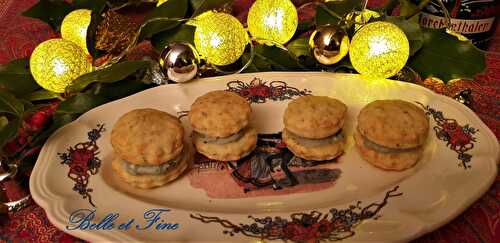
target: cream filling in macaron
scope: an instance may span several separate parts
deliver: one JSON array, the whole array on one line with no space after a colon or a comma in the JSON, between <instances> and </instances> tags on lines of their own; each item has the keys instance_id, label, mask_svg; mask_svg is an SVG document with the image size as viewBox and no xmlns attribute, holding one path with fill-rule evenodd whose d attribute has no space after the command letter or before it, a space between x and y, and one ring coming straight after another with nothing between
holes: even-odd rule
<instances>
[{"instance_id":1,"label":"cream filling in macaron","mask_svg":"<svg viewBox=\"0 0 500 243\"><path fill-rule=\"evenodd\" d=\"M223 144L228 144L237 141L241 138L242 138L247 129L245 128L234 134L228 137L222 138L216 138L210 137L204 134L194 131L194 136L196 136L200 137L203 143L216 144L222 145Z\"/></svg>"},{"instance_id":2,"label":"cream filling in macaron","mask_svg":"<svg viewBox=\"0 0 500 243\"><path fill-rule=\"evenodd\" d=\"M288 130L287 131L290 137L291 137L299 143L305 146L319 146L328 144L332 144L340 141L344 139L344 135L341 128L336 134L335 134L325 138L321 139L310 139L302 137L293 133Z\"/></svg>"},{"instance_id":3,"label":"cream filling in macaron","mask_svg":"<svg viewBox=\"0 0 500 243\"><path fill-rule=\"evenodd\" d=\"M124 160L121 160L122 164L128 173L132 174L133 175L159 175L164 173L170 169L171 168L177 165L178 161L182 160L184 155L184 151L182 151L176 158L169 161L165 163L163 163L159 165L140 165L134 164Z\"/></svg>"},{"instance_id":4,"label":"cream filling in macaron","mask_svg":"<svg viewBox=\"0 0 500 243\"><path fill-rule=\"evenodd\" d=\"M384 153L395 153L410 152L418 149L420 147L419 146L412 148L392 148L380 145L370 140L365 136L358 132L361 137L363 138L363 142L364 146L368 148L377 152Z\"/></svg>"}]
</instances>

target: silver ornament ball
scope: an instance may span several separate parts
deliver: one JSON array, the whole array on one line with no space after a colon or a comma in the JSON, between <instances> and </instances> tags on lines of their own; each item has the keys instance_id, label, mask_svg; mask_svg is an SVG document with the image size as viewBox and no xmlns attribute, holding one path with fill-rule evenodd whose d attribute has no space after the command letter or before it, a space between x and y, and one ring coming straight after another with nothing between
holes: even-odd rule
<instances>
[{"instance_id":1,"label":"silver ornament ball","mask_svg":"<svg viewBox=\"0 0 500 243\"><path fill-rule=\"evenodd\" d=\"M195 49L191 44L187 43L171 43L161 53L159 62L163 72L169 79L175 82L186 82L191 80L197 75L199 62L198 55Z\"/></svg>"}]
</instances>

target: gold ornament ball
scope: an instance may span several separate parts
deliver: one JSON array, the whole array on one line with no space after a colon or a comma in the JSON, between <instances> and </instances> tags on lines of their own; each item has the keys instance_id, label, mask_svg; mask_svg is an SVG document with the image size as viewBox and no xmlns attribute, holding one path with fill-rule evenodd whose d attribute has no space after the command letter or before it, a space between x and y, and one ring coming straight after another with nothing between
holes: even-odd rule
<instances>
[{"instance_id":1,"label":"gold ornament ball","mask_svg":"<svg viewBox=\"0 0 500 243\"><path fill-rule=\"evenodd\" d=\"M86 41L87 33L87 29L91 21L91 10L83 9L79 9L71 12L64 18L61 27L61 35L63 39L71 41L75 43L83 49L87 53L88 53Z\"/></svg>"},{"instance_id":2,"label":"gold ornament ball","mask_svg":"<svg viewBox=\"0 0 500 243\"><path fill-rule=\"evenodd\" d=\"M158 0L157 5L158 6L159 6L164 3L168 1L169 0Z\"/></svg>"},{"instance_id":3,"label":"gold ornament ball","mask_svg":"<svg viewBox=\"0 0 500 243\"><path fill-rule=\"evenodd\" d=\"M337 26L333 25L324 25L318 27L311 35L309 40L309 44L312 51L313 55L317 61L325 65L331 65L336 63L343 59L347 55L349 48L349 38L347 33L341 28Z\"/></svg>"},{"instance_id":4,"label":"gold ornament ball","mask_svg":"<svg viewBox=\"0 0 500 243\"><path fill-rule=\"evenodd\" d=\"M224 13L214 13L201 18L196 24L196 29L194 35L194 42L198 53L210 63L216 65L228 65L237 61L242 55L248 42L248 35L243 26L236 18L231 15Z\"/></svg>"},{"instance_id":5,"label":"gold ornament ball","mask_svg":"<svg viewBox=\"0 0 500 243\"><path fill-rule=\"evenodd\" d=\"M62 39L50 39L39 44L34 50L30 58L30 68L32 75L37 83L44 89L58 93L63 93L67 87L78 77L92 70L92 64L90 59L83 49L74 43L70 41Z\"/></svg>"},{"instance_id":6,"label":"gold ornament ball","mask_svg":"<svg viewBox=\"0 0 500 243\"><path fill-rule=\"evenodd\" d=\"M296 8L290 0L257 0L251 7L249 11L247 20L249 32L255 37L260 39L269 40L284 44L292 38L298 26L298 16Z\"/></svg>"},{"instance_id":7,"label":"gold ornament ball","mask_svg":"<svg viewBox=\"0 0 500 243\"><path fill-rule=\"evenodd\" d=\"M353 36L349 50L350 59L354 69L363 75L375 78L387 78L392 76L399 72L405 65L409 56L409 42L404 32L398 27L391 23L379 21L367 24L363 27Z\"/></svg>"}]
</instances>

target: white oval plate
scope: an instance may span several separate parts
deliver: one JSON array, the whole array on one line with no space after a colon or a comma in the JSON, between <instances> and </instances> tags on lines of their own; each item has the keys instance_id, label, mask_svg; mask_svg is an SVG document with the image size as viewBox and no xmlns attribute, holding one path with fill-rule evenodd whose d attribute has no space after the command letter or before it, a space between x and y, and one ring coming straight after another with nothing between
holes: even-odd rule
<instances>
[{"instance_id":1,"label":"white oval plate","mask_svg":"<svg viewBox=\"0 0 500 243\"><path fill-rule=\"evenodd\" d=\"M30 187L34 200L45 209L50 221L58 228L80 238L91 241L141 241L254 242L259 239L301 241L312 240L343 240L351 242L403 242L412 240L447 223L468 207L488 189L496 176L499 146L495 136L471 110L450 98L436 94L417 85L389 80L365 80L359 75L323 73L288 73L272 72L235 75L202 79L185 84L160 86L95 108L53 134L43 148L31 176ZM261 134L275 134L282 129L282 114L289 100L307 94L332 96L341 100L348 105L348 113L344 129L348 143L345 153L337 161L307 168L290 166L293 175L302 175L299 185L286 187L286 178L276 185L284 185L281 190L274 190L269 187L244 193L229 174L235 169L216 162L193 165L191 172L169 185L151 190L137 190L122 182L113 174L110 164L113 153L109 142L110 132L116 120L123 114L133 109L149 107L180 115L188 111L195 98L211 90L223 90L230 87L252 100L253 116L251 122ZM366 104L377 99L400 99L420 103L428 112L431 123L430 134L423 157L415 167L402 172L391 172L378 169L363 161L353 145L352 133L359 110ZM152 209L166 209L171 210L159 213L157 221L148 228L148 218L156 215L144 213ZM274 163L272 176L283 179L283 173L279 163ZM285 151L276 139L272 139L275 151ZM83 215L93 219L95 229L86 224ZM184 116L182 121L188 134L192 131ZM308 183L317 178L321 183ZM252 188L252 184L246 183L244 188ZM309 178L304 171L312 173Z\"/></svg>"}]
</instances>

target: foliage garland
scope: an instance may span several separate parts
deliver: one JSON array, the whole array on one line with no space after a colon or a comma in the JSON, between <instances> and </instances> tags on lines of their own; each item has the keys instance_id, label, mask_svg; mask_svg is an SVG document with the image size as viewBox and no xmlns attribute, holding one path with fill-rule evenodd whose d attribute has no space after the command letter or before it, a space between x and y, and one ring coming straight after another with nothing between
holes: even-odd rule
<instances>
[{"instance_id":1,"label":"foliage garland","mask_svg":"<svg viewBox=\"0 0 500 243\"><path fill-rule=\"evenodd\" d=\"M88 110L110 101L124 97L154 86L150 83L143 82L151 67L151 61L137 61L123 60L126 51L144 40L149 40L157 51L161 51L168 43L179 41L193 43L194 27L179 20L192 18L209 10L227 11L233 0L169 0L156 8L156 1L148 0L74 0L69 3L63 0L41 0L23 15L40 19L59 31L62 20L72 10L83 8L92 10L92 20L87 31L87 45L95 65L102 59L110 63L78 78L67 90L66 94L57 94L41 89L31 76L28 59L15 60L0 67L0 157L20 165L20 169L29 172L43 143L55 130L72 121ZM460 78L470 79L485 68L484 54L472 45L470 41L460 41L454 36L447 33L444 29L438 30L422 28L418 23L418 14L430 1L424 0L413 3L408 0L391 0L384 6L374 10L381 13L381 17L370 21L384 20L395 24L404 31L410 42L410 58L406 64L423 77L435 76L445 81ZM255 43L254 58L249 66L242 72L283 71L312 71L355 72L348 57L336 64L327 67L315 61L308 44L308 34L318 26L328 24L342 24L351 38L354 31L354 23L344 18L351 12L360 10L360 0L347 0L343 1L321 2L315 3L315 17L301 22L294 36L284 49L279 47ZM119 55L109 56L101 50L96 49L96 35L99 25L108 11L130 11L130 9L146 9L150 10L142 21L138 30L127 49ZM241 65L249 60L250 55L247 51L234 66ZM399 1L400 9L398 16L390 16L396 6Z\"/></svg>"}]
</instances>

